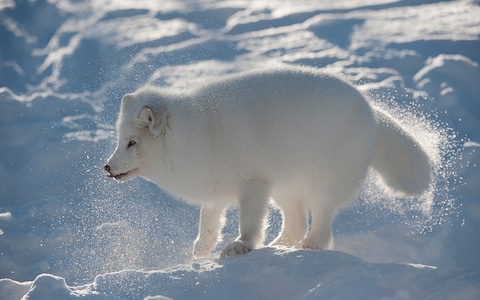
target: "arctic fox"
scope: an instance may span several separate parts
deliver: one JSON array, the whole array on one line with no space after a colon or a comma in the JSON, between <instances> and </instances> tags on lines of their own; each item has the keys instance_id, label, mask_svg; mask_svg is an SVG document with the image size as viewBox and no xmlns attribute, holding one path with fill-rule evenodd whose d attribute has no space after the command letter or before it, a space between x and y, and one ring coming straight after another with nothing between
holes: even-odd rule
<instances>
[{"instance_id":1,"label":"arctic fox","mask_svg":"<svg viewBox=\"0 0 480 300\"><path fill-rule=\"evenodd\" d=\"M408 196L419 194L428 188L432 180L430 159L417 141L388 115L372 107L367 99L354 86L339 78L307 67L283 67L241 73L208 83L186 92L181 92L151 87L145 87L123 97L117 125L118 143L116 149L104 167L110 177L124 182L140 175L154 182L166 191L191 203L202 205L198 236L194 243L193 256L198 257L209 255L220 239L226 209L237 202L239 210L239 237L224 248L220 255L241 254L262 246L264 238L264 225L270 199L282 209L283 229L272 244L314 249L329 249L333 246L331 224L336 210L351 200L362 183L370 166L378 172L386 185L397 194ZM312 218L309 225L308 212Z\"/></svg>"}]
</instances>

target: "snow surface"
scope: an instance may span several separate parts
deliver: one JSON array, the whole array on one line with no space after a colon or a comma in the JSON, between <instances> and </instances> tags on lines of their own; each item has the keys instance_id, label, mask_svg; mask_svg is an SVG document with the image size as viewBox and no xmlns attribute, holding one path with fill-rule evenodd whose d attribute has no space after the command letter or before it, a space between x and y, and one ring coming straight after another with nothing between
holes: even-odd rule
<instances>
[{"instance_id":1,"label":"snow surface","mask_svg":"<svg viewBox=\"0 0 480 300\"><path fill-rule=\"evenodd\" d=\"M476 0L440 1L431 0L249 1L245 0L227 1L201 0L182 1L36 0L2 0L0 8L0 240L0 299L312 299L480 299L480 126L480 2ZM199 210L163 193L154 185L140 178L122 185L106 179L101 166L115 146L114 124L122 95L148 83L184 89L208 79L243 70L286 63L309 65L345 75L371 97L374 103L395 115L426 147L435 165L435 183L430 191L419 198L393 199L378 186L373 173L351 206L340 211L334 222L335 251L313 251L266 247L242 256L218 259L218 252L224 243L233 239L238 229L236 209L229 210L223 244L207 259L191 260L191 247L196 235ZM273 207L266 242L277 234L281 218Z\"/></svg>"}]
</instances>

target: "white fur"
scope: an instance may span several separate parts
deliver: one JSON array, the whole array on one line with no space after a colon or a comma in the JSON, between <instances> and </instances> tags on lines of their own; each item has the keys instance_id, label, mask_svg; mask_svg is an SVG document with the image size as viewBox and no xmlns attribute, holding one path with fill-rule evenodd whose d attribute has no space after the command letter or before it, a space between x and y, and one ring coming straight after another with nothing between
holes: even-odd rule
<instances>
[{"instance_id":1,"label":"white fur","mask_svg":"<svg viewBox=\"0 0 480 300\"><path fill-rule=\"evenodd\" d=\"M202 205L198 238L194 244L193 256L207 256L219 241L226 208L238 202L240 223L240 236L223 250L222 256L247 252L262 245L264 237L264 224L270 198L282 208L284 220L283 231L273 243L313 249L328 249L332 247L331 222L337 209L350 201L363 181L370 165L376 169L390 188L406 195L419 194L429 187L431 179L431 167L428 157L417 142L385 113L373 110L364 96L348 83L334 76L324 74L314 69L298 67L285 67L243 73L222 79L184 93L147 87L123 97L118 124L118 146L105 167L111 177L124 181L139 175L151 180L170 193L180 197L191 203ZM312 218L309 231L307 220L308 211Z\"/></svg>"}]
</instances>

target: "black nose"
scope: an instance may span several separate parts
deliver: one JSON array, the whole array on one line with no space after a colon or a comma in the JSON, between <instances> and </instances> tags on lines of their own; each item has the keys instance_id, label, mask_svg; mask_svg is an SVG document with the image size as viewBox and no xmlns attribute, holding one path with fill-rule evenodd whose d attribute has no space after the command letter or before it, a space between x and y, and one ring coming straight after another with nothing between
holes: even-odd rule
<instances>
[{"instance_id":1,"label":"black nose","mask_svg":"<svg viewBox=\"0 0 480 300\"><path fill-rule=\"evenodd\" d=\"M108 172L112 171L111 170L111 168L108 164L104 166L104 169Z\"/></svg>"}]
</instances>

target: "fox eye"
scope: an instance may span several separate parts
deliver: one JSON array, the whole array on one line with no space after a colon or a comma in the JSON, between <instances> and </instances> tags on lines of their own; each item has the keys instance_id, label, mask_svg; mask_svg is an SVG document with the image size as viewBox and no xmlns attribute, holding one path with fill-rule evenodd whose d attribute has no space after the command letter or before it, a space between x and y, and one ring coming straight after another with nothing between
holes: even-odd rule
<instances>
[{"instance_id":1,"label":"fox eye","mask_svg":"<svg viewBox=\"0 0 480 300\"><path fill-rule=\"evenodd\" d=\"M130 140L127 146L127 149L132 147L132 146L136 145L136 142L132 140L131 142Z\"/></svg>"}]
</instances>

